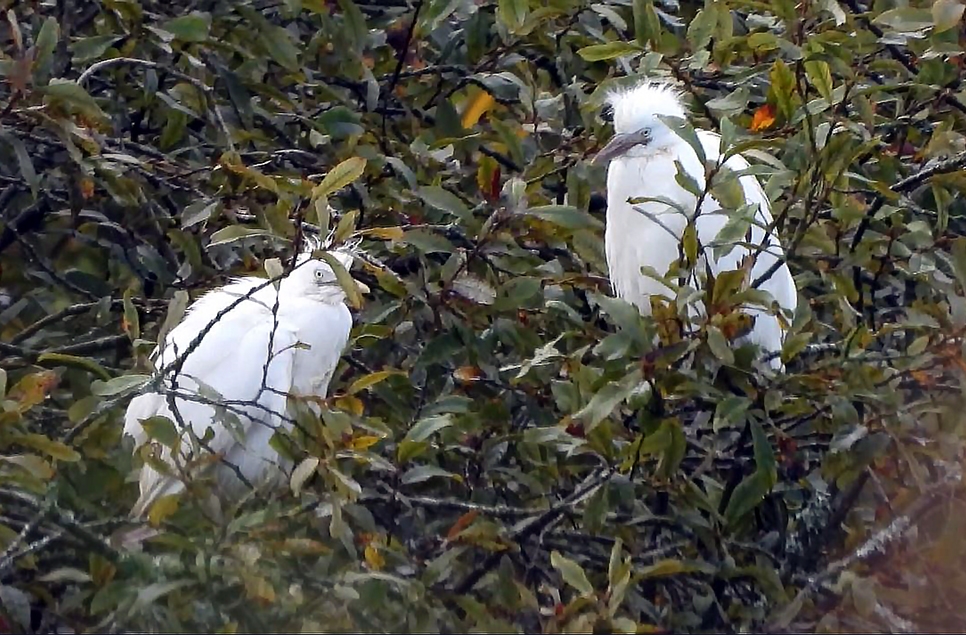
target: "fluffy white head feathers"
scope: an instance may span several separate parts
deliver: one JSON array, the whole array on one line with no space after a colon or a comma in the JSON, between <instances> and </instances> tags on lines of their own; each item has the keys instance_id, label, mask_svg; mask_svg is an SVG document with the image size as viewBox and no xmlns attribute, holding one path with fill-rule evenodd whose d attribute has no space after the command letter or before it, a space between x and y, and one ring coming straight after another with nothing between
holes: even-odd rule
<instances>
[{"instance_id":1,"label":"fluffy white head feathers","mask_svg":"<svg viewBox=\"0 0 966 635\"><path fill-rule=\"evenodd\" d=\"M613 124L616 133L632 133L658 122L657 115L672 116L686 118L686 111L681 93L671 85L660 81L646 80L630 88L619 88L607 95L607 102L613 109Z\"/></svg>"},{"instance_id":2,"label":"fluffy white head feathers","mask_svg":"<svg viewBox=\"0 0 966 635\"><path fill-rule=\"evenodd\" d=\"M318 250L324 250L338 260L346 270L350 269L361 242L361 238L346 242L336 248L332 247L334 231L324 238L320 234L304 233L302 246L296 260L299 264L311 259L314 252Z\"/></svg>"}]
</instances>

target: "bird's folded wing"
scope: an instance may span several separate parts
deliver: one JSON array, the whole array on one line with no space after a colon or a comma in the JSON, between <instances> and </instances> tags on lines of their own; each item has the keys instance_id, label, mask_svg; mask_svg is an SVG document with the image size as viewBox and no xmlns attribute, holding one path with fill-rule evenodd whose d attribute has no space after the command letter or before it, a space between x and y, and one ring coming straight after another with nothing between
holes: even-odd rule
<instances>
[{"instance_id":1,"label":"bird's folded wing","mask_svg":"<svg viewBox=\"0 0 966 635\"><path fill-rule=\"evenodd\" d=\"M239 316L227 319L207 333L201 343L186 360L177 379L177 396L174 401L181 418L200 438L212 424L216 435L208 444L214 452L224 452L234 444L234 437L224 425L219 425L218 414L214 406L225 405L228 420L239 423L238 431L245 434L252 425L278 425L278 416L285 414L286 396L291 387L297 339L295 332L282 323L276 324L263 320L250 325ZM166 416L176 422L165 394L147 393L132 400L125 418L125 432L141 442L147 439L139 420L156 415ZM171 388L170 378L166 378L166 385Z\"/></svg>"}]
</instances>

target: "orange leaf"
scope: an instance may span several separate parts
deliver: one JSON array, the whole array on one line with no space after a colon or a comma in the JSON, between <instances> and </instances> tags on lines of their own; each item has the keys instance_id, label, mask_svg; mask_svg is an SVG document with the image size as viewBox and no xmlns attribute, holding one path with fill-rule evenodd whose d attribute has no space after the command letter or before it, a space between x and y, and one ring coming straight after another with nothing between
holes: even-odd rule
<instances>
[{"instance_id":1,"label":"orange leaf","mask_svg":"<svg viewBox=\"0 0 966 635\"><path fill-rule=\"evenodd\" d=\"M453 371L454 378L463 383L467 383L479 380L481 373L480 369L474 366L462 366Z\"/></svg>"},{"instance_id":2,"label":"orange leaf","mask_svg":"<svg viewBox=\"0 0 966 635\"><path fill-rule=\"evenodd\" d=\"M447 534L447 540L453 540L474 521L478 514L478 510L471 510L463 515L456 521Z\"/></svg>"},{"instance_id":3,"label":"orange leaf","mask_svg":"<svg viewBox=\"0 0 966 635\"><path fill-rule=\"evenodd\" d=\"M775 123L776 117L775 108L769 104L764 104L755 111L750 128L751 132L758 132L766 129L770 127Z\"/></svg>"},{"instance_id":4,"label":"orange leaf","mask_svg":"<svg viewBox=\"0 0 966 635\"><path fill-rule=\"evenodd\" d=\"M85 200L89 199L93 196L95 187L92 179L84 177L80 182L79 187L81 195Z\"/></svg>"}]
</instances>

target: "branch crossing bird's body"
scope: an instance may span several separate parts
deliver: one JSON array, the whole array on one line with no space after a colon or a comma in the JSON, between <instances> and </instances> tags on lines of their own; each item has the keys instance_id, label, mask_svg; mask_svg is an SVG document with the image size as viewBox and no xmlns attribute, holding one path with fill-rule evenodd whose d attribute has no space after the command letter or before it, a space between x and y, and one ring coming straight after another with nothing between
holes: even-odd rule
<instances>
[{"instance_id":1,"label":"branch crossing bird's body","mask_svg":"<svg viewBox=\"0 0 966 635\"><path fill-rule=\"evenodd\" d=\"M643 314L651 314L650 296L660 295L673 300L673 292L665 285L641 272L642 266L650 266L663 276L673 262L679 259L681 239L689 220L683 213L670 211L667 203L655 201L629 203L628 199L661 197L672 201L693 216L699 199L676 181L678 160L703 191L705 184L705 170L692 147L659 119L659 115L684 118L685 112L677 93L665 85L646 82L632 89L611 93L609 100L614 110L615 137L598 155L598 161L610 159L607 178L607 207L605 237L605 249L610 278L618 296L636 305ZM750 244L753 248L739 244L717 260L712 259L709 246L729 220L710 193L703 200L694 222L699 245L705 246L697 267L709 265L713 274L739 268L744 258L764 245L751 268L749 283L767 271L785 255L773 228L766 237L765 230L773 221L767 196L755 176L746 174L739 179L746 203L758 206L754 221L750 227ZM784 332L776 316L760 308L749 306L742 309L756 319L748 339L768 352L780 353ZM793 313L797 305L797 290L788 267L783 263L759 288L770 293L781 308ZM715 163L720 157L720 136L711 132L698 130L697 135L707 159ZM723 165L737 173L748 168L748 162L739 155L732 155ZM776 356L771 361L772 368L781 369L781 360Z\"/></svg>"},{"instance_id":2,"label":"branch crossing bird's body","mask_svg":"<svg viewBox=\"0 0 966 635\"><path fill-rule=\"evenodd\" d=\"M293 421L286 413L288 396L325 398L327 388L349 337L353 320L333 271L325 262L301 255L293 271L279 282L278 290L265 279L246 276L201 297L153 354L159 371L172 366L202 332L204 336L185 358L180 370L164 378L165 393L144 393L131 401L126 413L124 432L134 438L138 447L149 439L141 420L157 416L167 417L179 429L179 419L198 439L204 439L209 425L214 433L202 447L202 455L213 451L222 461L191 454L192 442L184 433L180 441L181 455L190 465L214 462L217 492L236 500L252 486L278 486L290 466L268 443L279 426L290 431ZM140 518L159 497L185 489L181 479L144 464L140 478L141 494L131 513ZM331 252L348 270L351 254ZM163 448L161 459L172 465L171 449ZM309 401L309 407L318 412L318 405ZM179 417L170 408L173 400ZM237 472L249 483L238 479Z\"/></svg>"}]
</instances>

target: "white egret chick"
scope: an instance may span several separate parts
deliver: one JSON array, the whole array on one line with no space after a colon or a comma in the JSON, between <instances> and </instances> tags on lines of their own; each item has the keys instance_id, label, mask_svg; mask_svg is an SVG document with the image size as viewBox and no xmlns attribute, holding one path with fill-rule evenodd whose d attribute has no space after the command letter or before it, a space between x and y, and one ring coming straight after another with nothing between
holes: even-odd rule
<instances>
[{"instance_id":1,"label":"white egret chick","mask_svg":"<svg viewBox=\"0 0 966 635\"><path fill-rule=\"evenodd\" d=\"M680 94L667 84L646 81L628 89L617 89L607 96L613 110L614 136L597 155L595 162L608 162L605 249L610 278L617 296L637 306L645 316L651 313L650 296L663 296L673 301L673 292L665 285L641 272L642 266L651 266L661 275L666 274L671 264L679 258L679 246L689 220L683 213L670 211L668 203L652 201L633 204L628 199L664 197L694 217L699 199L676 181L678 160L703 191L706 182L705 170L693 148L661 120L659 116L686 118L686 113ZM699 272L708 267L715 276L724 271L737 269L748 255L754 256L747 284L778 265L772 275L758 287L770 293L782 309L794 314L797 304L797 292L793 277L784 261L784 251L773 228L765 235L773 220L767 196L755 176L745 174L739 180L746 203L758 206L748 235L728 253L715 261L710 248L702 249L697 264ZM775 371L782 368L780 353L784 338L784 330L775 314L755 306L745 306L740 309L754 318L754 323L747 337L764 354L773 353L770 364ZM714 241L729 219L709 191L702 201L694 222L699 245L706 247ZM716 162L720 156L720 136L709 131L695 130L707 159ZM749 163L739 155L732 155L723 165L737 173L749 168Z\"/></svg>"},{"instance_id":2,"label":"white egret chick","mask_svg":"<svg viewBox=\"0 0 966 635\"><path fill-rule=\"evenodd\" d=\"M131 513L141 518L160 497L184 490L182 478L215 470L216 491L228 500L238 500L250 487L273 487L282 483L291 466L268 444L276 429L292 430L294 419L286 414L287 398L309 398L309 407L318 413L318 407L310 398L325 398L329 384L349 337L352 321L345 294L331 266L304 253L299 256L292 271L276 285L261 277L243 277L205 294L190 306L183 320L167 334L152 355L159 371L170 369L163 380L166 394L155 392L141 394L130 402L125 417L124 433L133 437L139 447L150 439L141 422L155 416L167 417L181 433L179 461L173 460L171 448L161 446L160 459L172 467L172 474L163 474L145 462L140 475L140 496ZM210 425L214 435L194 453L188 429L202 441ZM353 255L344 251L329 251L348 271ZM175 361L188 351L180 368ZM368 291L364 284L356 282L362 292Z\"/></svg>"}]
</instances>

